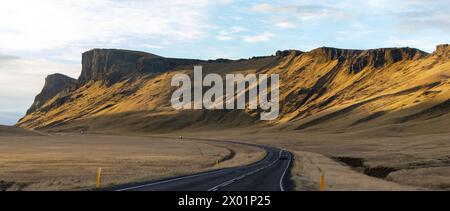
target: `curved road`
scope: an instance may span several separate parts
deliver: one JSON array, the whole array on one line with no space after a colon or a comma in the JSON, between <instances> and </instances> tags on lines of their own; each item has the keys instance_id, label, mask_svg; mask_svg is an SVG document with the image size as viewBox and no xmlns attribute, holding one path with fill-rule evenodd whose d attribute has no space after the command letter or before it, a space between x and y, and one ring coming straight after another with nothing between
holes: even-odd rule
<instances>
[{"instance_id":1,"label":"curved road","mask_svg":"<svg viewBox=\"0 0 450 211\"><path fill-rule=\"evenodd\" d=\"M266 157L260 161L250 165L240 167L230 168L187 176L166 180L136 186L132 186L119 189L116 191L284 191L290 165L291 165L292 157L290 153L286 151L274 148L264 147L266 149L267 153Z\"/></svg>"}]
</instances>

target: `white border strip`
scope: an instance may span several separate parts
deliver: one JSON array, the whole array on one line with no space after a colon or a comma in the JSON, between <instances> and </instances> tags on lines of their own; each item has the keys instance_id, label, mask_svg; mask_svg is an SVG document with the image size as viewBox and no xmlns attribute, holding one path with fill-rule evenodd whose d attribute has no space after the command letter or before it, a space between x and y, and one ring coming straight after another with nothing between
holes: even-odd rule
<instances>
[{"instance_id":1,"label":"white border strip","mask_svg":"<svg viewBox=\"0 0 450 211\"><path fill-rule=\"evenodd\" d=\"M285 191L284 187L283 186L283 181L287 171L289 168L291 164L292 158L292 156L289 152L289 160L288 164L281 177L280 182L280 187L281 191Z\"/></svg>"},{"instance_id":2,"label":"white border strip","mask_svg":"<svg viewBox=\"0 0 450 211\"><path fill-rule=\"evenodd\" d=\"M116 190L118 192L131 190L143 188L152 186L157 185L168 183L180 180L192 178L198 177L206 175L221 173L228 169L224 169L216 171L204 173L193 175L176 178L174 179L166 180L158 182L147 184L132 187Z\"/></svg>"}]
</instances>

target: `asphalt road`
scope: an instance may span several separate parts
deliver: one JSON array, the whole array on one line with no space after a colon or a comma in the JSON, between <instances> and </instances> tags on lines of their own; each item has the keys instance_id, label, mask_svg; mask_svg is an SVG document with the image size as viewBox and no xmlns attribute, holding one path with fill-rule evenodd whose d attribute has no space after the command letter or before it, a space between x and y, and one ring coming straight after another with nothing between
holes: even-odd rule
<instances>
[{"instance_id":1,"label":"asphalt road","mask_svg":"<svg viewBox=\"0 0 450 211\"><path fill-rule=\"evenodd\" d=\"M289 152L274 148L264 147L266 149L267 153L266 157L259 162L246 166L225 169L209 172L187 176L139 185L119 188L117 191L285 191L288 172L292 161L292 156Z\"/></svg>"}]
</instances>

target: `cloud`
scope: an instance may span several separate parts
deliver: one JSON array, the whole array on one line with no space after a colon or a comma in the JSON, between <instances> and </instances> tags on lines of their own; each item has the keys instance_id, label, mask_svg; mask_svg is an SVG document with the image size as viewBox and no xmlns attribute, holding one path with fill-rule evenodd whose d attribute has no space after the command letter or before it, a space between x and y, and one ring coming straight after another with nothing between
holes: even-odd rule
<instances>
[{"instance_id":1,"label":"cloud","mask_svg":"<svg viewBox=\"0 0 450 211\"><path fill-rule=\"evenodd\" d=\"M234 37L230 35L227 31L221 31L217 37L216 36L217 40L222 41L226 41L233 40L234 38Z\"/></svg>"},{"instance_id":2,"label":"cloud","mask_svg":"<svg viewBox=\"0 0 450 211\"><path fill-rule=\"evenodd\" d=\"M94 1L82 0L75 1L63 0L48 0L34 1L16 0L14 1L2 1L0 11L0 48L4 52L16 54L23 52L34 52L57 49L64 49L69 47L81 49L88 48L92 46L117 46L129 39L141 38L157 41L165 41L173 43L191 41L199 39L207 34L207 8L209 0L168 0L162 1L152 0L146 1L130 0L126 1L112 0L98 0Z\"/></svg>"},{"instance_id":3,"label":"cloud","mask_svg":"<svg viewBox=\"0 0 450 211\"><path fill-rule=\"evenodd\" d=\"M44 83L44 79L47 75L55 73L62 73L75 78L79 75L81 69L80 65L62 64L45 60L29 59L25 59L12 56L6 56L2 55L0 58L0 77L1 81L0 86L0 124L12 124L12 121L17 121L25 112L28 107L32 104L34 97L42 88Z\"/></svg>"},{"instance_id":4,"label":"cloud","mask_svg":"<svg viewBox=\"0 0 450 211\"><path fill-rule=\"evenodd\" d=\"M392 47L411 47L420 49L430 53L434 52L437 44L440 44L435 42L437 41L433 39L428 37L416 36L412 38L400 38L392 36L385 40L383 40L382 45ZM446 41L442 41L443 44Z\"/></svg>"},{"instance_id":5,"label":"cloud","mask_svg":"<svg viewBox=\"0 0 450 211\"><path fill-rule=\"evenodd\" d=\"M274 27L282 29L294 29L300 26L318 24L322 24L326 22L334 21L338 19L344 18L348 15L344 11L336 5L338 3L331 3L320 1L300 1L284 1L286 2L276 4L260 3L254 4L250 9L252 12L262 16L263 22L269 23Z\"/></svg>"},{"instance_id":6,"label":"cloud","mask_svg":"<svg viewBox=\"0 0 450 211\"><path fill-rule=\"evenodd\" d=\"M359 23L355 23L353 24L349 24L345 30L344 30L335 31L334 33L337 40L341 41L350 40L348 41L354 40L363 39L371 34L377 33L376 32L376 30Z\"/></svg>"},{"instance_id":7,"label":"cloud","mask_svg":"<svg viewBox=\"0 0 450 211\"><path fill-rule=\"evenodd\" d=\"M266 41L270 41L274 36L275 35L269 32L264 33L255 35L243 36L244 41L251 43L262 42Z\"/></svg>"},{"instance_id":8,"label":"cloud","mask_svg":"<svg viewBox=\"0 0 450 211\"><path fill-rule=\"evenodd\" d=\"M0 54L0 62L5 61L17 59L19 58L17 57L6 55Z\"/></svg>"},{"instance_id":9,"label":"cloud","mask_svg":"<svg viewBox=\"0 0 450 211\"><path fill-rule=\"evenodd\" d=\"M287 29L291 29L296 27L296 25L295 24L288 21L278 21L280 22L276 22L275 25L280 28Z\"/></svg>"},{"instance_id":10,"label":"cloud","mask_svg":"<svg viewBox=\"0 0 450 211\"><path fill-rule=\"evenodd\" d=\"M236 26L229 28L230 29L220 31L216 38L220 41L228 41L233 40L235 39L234 35L239 33L248 31L248 29L240 26Z\"/></svg>"},{"instance_id":11,"label":"cloud","mask_svg":"<svg viewBox=\"0 0 450 211\"><path fill-rule=\"evenodd\" d=\"M232 4L234 1L235 0L215 0L220 4Z\"/></svg>"},{"instance_id":12,"label":"cloud","mask_svg":"<svg viewBox=\"0 0 450 211\"><path fill-rule=\"evenodd\" d=\"M252 11L270 13L284 13L305 14L312 14L328 10L330 7L323 5L318 5L320 4L314 5L273 5L265 3L259 3L261 4L256 4L252 6Z\"/></svg>"},{"instance_id":13,"label":"cloud","mask_svg":"<svg viewBox=\"0 0 450 211\"><path fill-rule=\"evenodd\" d=\"M162 45L157 45L147 44L143 44L143 47L151 49L162 49L166 47Z\"/></svg>"},{"instance_id":14,"label":"cloud","mask_svg":"<svg viewBox=\"0 0 450 211\"><path fill-rule=\"evenodd\" d=\"M235 16L231 18L235 21L239 21L243 20L243 18L238 16Z\"/></svg>"},{"instance_id":15,"label":"cloud","mask_svg":"<svg viewBox=\"0 0 450 211\"><path fill-rule=\"evenodd\" d=\"M318 4L300 4L278 5L273 5L265 3L258 4L254 4L250 11L256 12L274 14L280 14L292 16L304 21L309 20L322 18L326 16L338 14L338 9L334 7L323 4L324 5Z\"/></svg>"},{"instance_id":16,"label":"cloud","mask_svg":"<svg viewBox=\"0 0 450 211\"><path fill-rule=\"evenodd\" d=\"M240 26L233 26L235 27L231 27L230 30L231 33L236 33L248 31L248 29Z\"/></svg>"},{"instance_id":17,"label":"cloud","mask_svg":"<svg viewBox=\"0 0 450 211\"><path fill-rule=\"evenodd\" d=\"M373 43L385 45L390 43L396 45L407 44L413 47L419 47L428 51L434 48L436 44L449 42L450 36L450 14L447 10L450 6L450 1L444 0L429 1L425 0L400 0L396 1L386 0L370 0L362 1L358 0L338 1L324 0L310 1L286 0L282 2L255 3L251 5L250 11L261 16L262 22L267 24L266 28L275 27L283 29L293 29L299 26L303 29L302 33L309 36L309 42L352 48L371 47L376 47ZM332 37L329 35L337 35Z\"/></svg>"},{"instance_id":18,"label":"cloud","mask_svg":"<svg viewBox=\"0 0 450 211\"><path fill-rule=\"evenodd\" d=\"M414 31L422 31L431 28L437 29L446 32L450 32L450 14L448 11L444 11L440 9L430 9L432 10L415 11L399 13L395 14L400 22L395 26L403 30ZM449 7L450 9L450 4Z\"/></svg>"},{"instance_id":19,"label":"cloud","mask_svg":"<svg viewBox=\"0 0 450 211\"><path fill-rule=\"evenodd\" d=\"M395 1L387 0L368 0L363 3L350 1L340 5L341 8L347 8L347 13L354 11L354 13L360 16L376 16L388 20L394 30L399 31L410 31L418 32L430 30L437 30L445 32L450 32L450 14L447 9L450 8L450 1L446 0L435 0L431 1L425 0L399 0ZM388 31L393 29L384 29Z\"/></svg>"},{"instance_id":20,"label":"cloud","mask_svg":"<svg viewBox=\"0 0 450 211\"><path fill-rule=\"evenodd\" d=\"M396 1L386 0L370 0L362 1L358 0L338 1L340 2L326 0L318 1L298 1L288 0L283 3L259 3L255 4L251 7L251 11L277 17L289 18L303 22L315 20L319 20L330 21L339 18L349 18L343 21L352 22L370 17L378 17L380 21L386 21L400 30L421 31L432 29L436 29L446 32L450 32L450 13L447 11L450 6L450 1L446 0L437 0L433 1L421 0L400 0ZM275 25L285 25L275 21Z\"/></svg>"}]
</instances>

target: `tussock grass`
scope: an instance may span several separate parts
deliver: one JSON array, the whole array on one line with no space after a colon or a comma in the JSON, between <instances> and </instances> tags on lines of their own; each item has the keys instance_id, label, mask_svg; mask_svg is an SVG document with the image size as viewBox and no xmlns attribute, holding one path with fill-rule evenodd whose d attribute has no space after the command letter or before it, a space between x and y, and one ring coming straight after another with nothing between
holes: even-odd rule
<instances>
[{"instance_id":1,"label":"tussock grass","mask_svg":"<svg viewBox=\"0 0 450 211\"><path fill-rule=\"evenodd\" d=\"M262 149L235 144L199 142L190 140L183 140L163 138L95 135L79 135L62 134L49 136L28 136L0 137L0 178L2 190L83 190L95 188L95 176L97 168L101 167L103 171L102 179L104 187L127 183L144 182L164 178L189 174L220 168L249 164L262 158L264 153ZM222 163L215 165L218 160Z\"/></svg>"}]
</instances>

